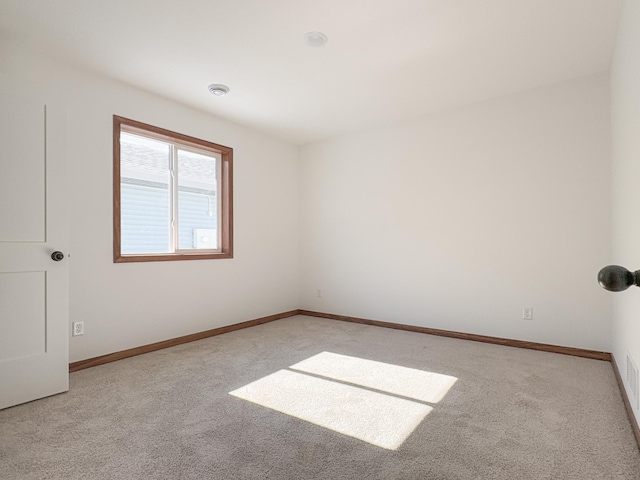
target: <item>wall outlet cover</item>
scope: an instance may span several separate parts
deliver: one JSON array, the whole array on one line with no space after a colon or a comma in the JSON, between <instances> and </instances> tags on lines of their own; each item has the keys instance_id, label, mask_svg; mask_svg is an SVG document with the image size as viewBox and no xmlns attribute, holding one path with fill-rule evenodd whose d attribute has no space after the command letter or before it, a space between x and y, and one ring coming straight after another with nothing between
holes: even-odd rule
<instances>
[{"instance_id":1,"label":"wall outlet cover","mask_svg":"<svg viewBox=\"0 0 640 480\"><path fill-rule=\"evenodd\" d=\"M76 336L83 335L84 333L84 326L83 322L73 322L72 327L73 328L72 332L72 336Z\"/></svg>"}]
</instances>

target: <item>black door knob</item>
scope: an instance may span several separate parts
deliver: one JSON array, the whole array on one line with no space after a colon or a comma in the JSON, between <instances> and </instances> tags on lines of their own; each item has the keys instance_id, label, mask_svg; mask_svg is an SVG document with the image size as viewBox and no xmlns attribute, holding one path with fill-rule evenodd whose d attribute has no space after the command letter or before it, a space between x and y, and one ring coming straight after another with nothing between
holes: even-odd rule
<instances>
[{"instance_id":1,"label":"black door knob","mask_svg":"<svg viewBox=\"0 0 640 480\"><path fill-rule=\"evenodd\" d=\"M623 291L633 285L640 286L640 270L638 271L632 272L622 266L614 265L609 265L609 266L602 268L598 274L598 282L604 289L615 292Z\"/></svg>"},{"instance_id":2,"label":"black door knob","mask_svg":"<svg viewBox=\"0 0 640 480\"><path fill-rule=\"evenodd\" d=\"M51 258L55 261L60 261L64 259L65 255L61 252L60 251L56 251L51 254Z\"/></svg>"}]
</instances>

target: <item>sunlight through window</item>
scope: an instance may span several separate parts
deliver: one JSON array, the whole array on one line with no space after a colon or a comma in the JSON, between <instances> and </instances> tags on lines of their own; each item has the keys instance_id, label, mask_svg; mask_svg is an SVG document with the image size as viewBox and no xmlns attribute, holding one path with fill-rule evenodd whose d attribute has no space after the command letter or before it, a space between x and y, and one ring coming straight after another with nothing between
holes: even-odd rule
<instances>
[{"instance_id":1,"label":"sunlight through window","mask_svg":"<svg viewBox=\"0 0 640 480\"><path fill-rule=\"evenodd\" d=\"M439 403L456 381L455 377L327 352L323 352L292 366L290 370L281 370L231 392L233 396L389 450L396 450L434 408L426 403Z\"/></svg>"},{"instance_id":2,"label":"sunlight through window","mask_svg":"<svg viewBox=\"0 0 640 480\"><path fill-rule=\"evenodd\" d=\"M323 352L289 367L292 369L333 379L429 403L438 403L446 394L456 381L456 377L413 369L395 365L327 352Z\"/></svg>"}]
</instances>

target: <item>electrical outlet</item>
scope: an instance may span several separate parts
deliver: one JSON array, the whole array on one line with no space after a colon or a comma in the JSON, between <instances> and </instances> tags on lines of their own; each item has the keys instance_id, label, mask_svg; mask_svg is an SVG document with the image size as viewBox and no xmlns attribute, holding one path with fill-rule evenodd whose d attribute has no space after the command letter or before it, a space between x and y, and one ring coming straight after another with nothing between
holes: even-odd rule
<instances>
[{"instance_id":1,"label":"electrical outlet","mask_svg":"<svg viewBox=\"0 0 640 480\"><path fill-rule=\"evenodd\" d=\"M321 289L317 289L317 298L322 298L322 291Z\"/></svg>"},{"instance_id":2,"label":"electrical outlet","mask_svg":"<svg viewBox=\"0 0 640 480\"><path fill-rule=\"evenodd\" d=\"M84 334L84 323L82 322L73 322L72 327L73 329L72 336L79 336Z\"/></svg>"},{"instance_id":3,"label":"electrical outlet","mask_svg":"<svg viewBox=\"0 0 640 480\"><path fill-rule=\"evenodd\" d=\"M522 319L525 320L532 320L533 318L533 307L523 307L522 315Z\"/></svg>"}]
</instances>

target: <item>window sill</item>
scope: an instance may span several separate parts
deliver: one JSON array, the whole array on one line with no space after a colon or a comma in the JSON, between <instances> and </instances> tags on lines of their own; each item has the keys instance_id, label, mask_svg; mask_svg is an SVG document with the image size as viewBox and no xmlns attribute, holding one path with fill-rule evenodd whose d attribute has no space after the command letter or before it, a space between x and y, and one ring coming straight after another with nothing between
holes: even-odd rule
<instances>
[{"instance_id":1,"label":"window sill","mask_svg":"<svg viewBox=\"0 0 640 480\"><path fill-rule=\"evenodd\" d=\"M233 252L221 252L219 253L188 253L148 254L120 255L114 256L114 263L145 262L170 261L189 260L202 260L229 259L233 258Z\"/></svg>"}]
</instances>

